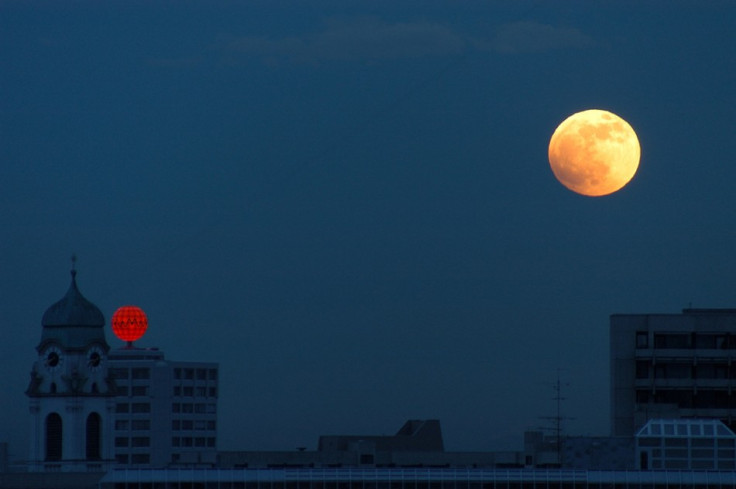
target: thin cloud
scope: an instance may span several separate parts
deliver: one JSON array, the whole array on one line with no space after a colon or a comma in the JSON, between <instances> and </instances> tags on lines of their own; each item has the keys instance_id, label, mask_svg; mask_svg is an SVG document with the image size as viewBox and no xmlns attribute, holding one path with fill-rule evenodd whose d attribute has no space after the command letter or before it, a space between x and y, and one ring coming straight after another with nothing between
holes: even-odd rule
<instances>
[{"instance_id":1,"label":"thin cloud","mask_svg":"<svg viewBox=\"0 0 736 489\"><path fill-rule=\"evenodd\" d=\"M586 47L593 44L593 40L578 29L567 27L558 27L531 21L521 21L503 25L497 29L494 36L490 42L480 43L487 49L500 53L508 54L535 53L568 48L577 48Z\"/></svg>"},{"instance_id":2,"label":"thin cloud","mask_svg":"<svg viewBox=\"0 0 736 489\"><path fill-rule=\"evenodd\" d=\"M337 60L387 60L451 55L462 52L466 44L462 37L443 25L426 21L390 23L374 18L359 18L357 19L331 19L326 22L324 30L310 36L273 39L262 37L242 37L229 39L226 44L226 51L232 56L260 57L272 61L315 62Z\"/></svg>"}]
</instances>

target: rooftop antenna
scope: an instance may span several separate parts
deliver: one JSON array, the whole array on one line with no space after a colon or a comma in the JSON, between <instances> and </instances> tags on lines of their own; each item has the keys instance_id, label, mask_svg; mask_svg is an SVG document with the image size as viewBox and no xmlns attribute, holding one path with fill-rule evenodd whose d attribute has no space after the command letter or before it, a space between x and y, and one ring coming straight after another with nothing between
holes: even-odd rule
<instances>
[{"instance_id":1,"label":"rooftop antenna","mask_svg":"<svg viewBox=\"0 0 736 489\"><path fill-rule=\"evenodd\" d=\"M562 388L563 384L561 381L560 368L557 368L557 377L556 381L553 385L553 389L556 395L552 398L556 403L556 416L541 417L544 419L551 420L553 423L553 427L549 429L554 433L554 439L556 448L558 464L562 465L562 451L563 429L563 420L571 420L575 418L563 416L561 407L563 402L566 398L562 396ZM563 385L567 386L570 384L566 383Z\"/></svg>"},{"instance_id":2,"label":"rooftop antenna","mask_svg":"<svg viewBox=\"0 0 736 489\"><path fill-rule=\"evenodd\" d=\"M77 257L76 253L72 253L71 257L72 267L71 271L72 275L72 276L76 276L76 267Z\"/></svg>"}]
</instances>

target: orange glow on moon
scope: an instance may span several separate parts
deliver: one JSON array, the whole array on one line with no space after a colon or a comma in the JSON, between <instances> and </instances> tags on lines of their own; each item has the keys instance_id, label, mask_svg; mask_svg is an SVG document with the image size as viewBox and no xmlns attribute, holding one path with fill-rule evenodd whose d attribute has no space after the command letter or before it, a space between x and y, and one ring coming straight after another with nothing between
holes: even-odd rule
<instances>
[{"instance_id":1,"label":"orange glow on moon","mask_svg":"<svg viewBox=\"0 0 736 489\"><path fill-rule=\"evenodd\" d=\"M567 188L577 193L588 196L603 196L617 191L626 185L633 177L638 169L640 158L640 145L635 132L627 122L618 116L608 111L593 109L573 114L561 123L554 132L550 140L548 154L551 168L556 178Z\"/></svg>"}]
</instances>

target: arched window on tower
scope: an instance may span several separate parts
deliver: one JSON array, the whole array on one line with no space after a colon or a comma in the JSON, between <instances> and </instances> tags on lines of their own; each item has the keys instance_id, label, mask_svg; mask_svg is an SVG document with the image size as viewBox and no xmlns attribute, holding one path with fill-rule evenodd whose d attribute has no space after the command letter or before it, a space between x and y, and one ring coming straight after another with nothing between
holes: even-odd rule
<instances>
[{"instance_id":1,"label":"arched window on tower","mask_svg":"<svg viewBox=\"0 0 736 489\"><path fill-rule=\"evenodd\" d=\"M91 460L97 460L101 459L101 416L97 413L93 412L87 417L86 426L86 459Z\"/></svg>"},{"instance_id":2,"label":"arched window on tower","mask_svg":"<svg viewBox=\"0 0 736 489\"><path fill-rule=\"evenodd\" d=\"M45 428L45 439L46 445L45 460L50 461L57 461L62 459L62 420L60 415L56 413L51 413L46 417Z\"/></svg>"}]
</instances>

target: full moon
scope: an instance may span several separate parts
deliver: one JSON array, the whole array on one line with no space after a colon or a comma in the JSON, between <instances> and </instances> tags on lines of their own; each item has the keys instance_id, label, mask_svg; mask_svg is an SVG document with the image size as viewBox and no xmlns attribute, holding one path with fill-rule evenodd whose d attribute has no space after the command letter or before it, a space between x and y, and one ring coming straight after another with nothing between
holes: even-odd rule
<instances>
[{"instance_id":1,"label":"full moon","mask_svg":"<svg viewBox=\"0 0 736 489\"><path fill-rule=\"evenodd\" d=\"M638 169L640 158L640 145L635 132L627 122L613 113L603 110L592 109L573 114L563 121L554 132L549 143L548 155L551 168L556 178L567 188L577 193L588 196L603 196L618 191L632 179Z\"/></svg>"}]
</instances>

